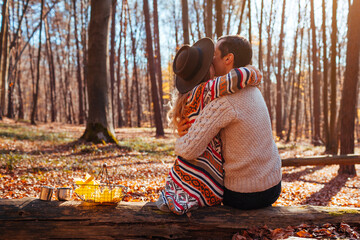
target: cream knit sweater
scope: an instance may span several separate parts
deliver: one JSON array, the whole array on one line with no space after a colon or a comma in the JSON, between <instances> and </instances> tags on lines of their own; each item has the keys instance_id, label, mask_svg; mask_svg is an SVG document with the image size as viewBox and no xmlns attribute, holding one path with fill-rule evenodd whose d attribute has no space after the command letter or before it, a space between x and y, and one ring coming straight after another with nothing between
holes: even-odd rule
<instances>
[{"instance_id":1,"label":"cream knit sweater","mask_svg":"<svg viewBox=\"0 0 360 240\"><path fill-rule=\"evenodd\" d=\"M186 135L176 140L175 153L180 156L186 159L194 159L202 154L213 137L220 131L222 143L222 152L225 162L223 166L225 172L224 183L226 188L232 191L246 193L263 191L272 187L279 183L281 179L281 162L276 144L273 139L269 116L266 105L259 89L255 87L247 87L239 92L213 101L204 108Z\"/></svg>"}]
</instances>

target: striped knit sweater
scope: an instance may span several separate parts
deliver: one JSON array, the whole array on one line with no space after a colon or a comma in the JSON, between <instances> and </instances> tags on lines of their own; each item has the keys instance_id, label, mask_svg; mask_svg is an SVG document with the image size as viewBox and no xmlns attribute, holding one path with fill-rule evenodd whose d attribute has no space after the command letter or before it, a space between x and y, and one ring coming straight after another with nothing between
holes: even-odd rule
<instances>
[{"instance_id":1,"label":"striped knit sweater","mask_svg":"<svg viewBox=\"0 0 360 240\"><path fill-rule=\"evenodd\" d=\"M203 153L198 157L191 160L187 160L179 156L177 158L169 173L166 183L165 189L162 193L161 196L168 206L171 211L179 215L199 206L209 206L221 204L224 190L223 185L223 161L221 147L221 140L219 134L210 141ZM214 99L236 92L248 85L256 86L260 83L262 76L255 68L250 66L245 68L232 69L228 74L198 85L189 94L185 108L185 115L188 119L193 123L204 107Z\"/></svg>"},{"instance_id":2,"label":"striped knit sweater","mask_svg":"<svg viewBox=\"0 0 360 240\"><path fill-rule=\"evenodd\" d=\"M278 184L281 180L281 162L277 147L273 139L272 131L268 111L264 100L259 89L250 87L234 94L223 97L209 103L197 118L195 122L190 128L187 134L182 137L177 139L175 146L175 153L187 159L192 159L201 155L207 147L208 142L220 133L222 144L222 153L225 160L223 166L225 172L224 177L224 186L228 189L236 192L245 193L250 193L264 191Z\"/></svg>"}]
</instances>

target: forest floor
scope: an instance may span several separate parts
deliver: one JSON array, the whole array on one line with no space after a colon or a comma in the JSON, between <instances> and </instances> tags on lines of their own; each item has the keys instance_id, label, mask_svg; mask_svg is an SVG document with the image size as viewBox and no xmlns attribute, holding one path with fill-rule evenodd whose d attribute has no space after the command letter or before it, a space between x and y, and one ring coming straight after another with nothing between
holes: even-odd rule
<instances>
[{"instance_id":1,"label":"forest floor","mask_svg":"<svg viewBox=\"0 0 360 240\"><path fill-rule=\"evenodd\" d=\"M45 185L56 187L73 186L74 178L84 178L86 173L95 174L99 172L102 165L106 162L111 183L124 185L128 187L128 191L124 201L156 201L159 193L165 183L165 179L175 159L174 148L175 136L167 128L165 138L154 138L154 129L148 128L122 128L116 129L116 136L120 144L127 148L121 148L108 144L73 144L84 132L85 127L58 123L40 124L33 126L26 122L16 122L10 119L4 118L0 123L0 198L8 198L39 197L40 187ZM360 165L356 165L357 176L337 175L339 166L335 165L322 166L283 167L282 193L275 205L287 206L304 205L360 207ZM322 155L325 147L315 147L305 140L291 143L276 142L282 159L286 158ZM355 154L360 154L360 147L357 143ZM246 239L239 235L237 239Z\"/></svg>"}]
</instances>

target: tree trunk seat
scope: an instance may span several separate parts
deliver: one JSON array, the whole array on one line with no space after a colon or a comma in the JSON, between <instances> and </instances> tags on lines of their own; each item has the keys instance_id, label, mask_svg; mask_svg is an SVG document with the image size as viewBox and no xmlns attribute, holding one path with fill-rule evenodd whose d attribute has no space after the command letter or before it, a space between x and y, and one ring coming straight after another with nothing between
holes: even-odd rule
<instances>
[{"instance_id":1,"label":"tree trunk seat","mask_svg":"<svg viewBox=\"0 0 360 240\"><path fill-rule=\"evenodd\" d=\"M34 198L25 198L21 199L0 199L0 225L1 239L38 239L47 238L114 239L139 239L143 238L184 239L194 238L209 239L231 239L232 235L242 229L266 225L271 228L286 227L290 225L298 225L303 223L310 224L338 223L343 222L350 224L360 225L360 208L331 207L303 206L290 207L278 206L255 210L242 211L225 206L204 208L194 211L190 215L177 216L171 213L165 213L158 210L154 203L148 203L122 202L116 205L104 205L92 204L79 201L55 201L47 202Z\"/></svg>"}]
</instances>

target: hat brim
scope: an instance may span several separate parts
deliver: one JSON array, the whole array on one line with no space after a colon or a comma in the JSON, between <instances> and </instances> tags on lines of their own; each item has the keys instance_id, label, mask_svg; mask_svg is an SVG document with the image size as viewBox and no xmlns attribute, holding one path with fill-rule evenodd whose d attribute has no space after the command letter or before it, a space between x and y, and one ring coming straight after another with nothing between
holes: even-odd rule
<instances>
[{"instance_id":1,"label":"hat brim","mask_svg":"<svg viewBox=\"0 0 360 240\"><path fill-rule=\"evenodd\" d=\"M176 76L175 82L176 87L181 94L185 93L189 91L199 84L203 79L209 70L210 67L213 60L214 52L214 45L213 41L209 38L202 38L194 44L192 45L195 47L199 47L202 52L202 57L203 61L201 66L200 67L200 68L191 80L192 81L187 81L178 76ZM193 63L196 64L198 63Z\"/></svg>"}]
</instances>

